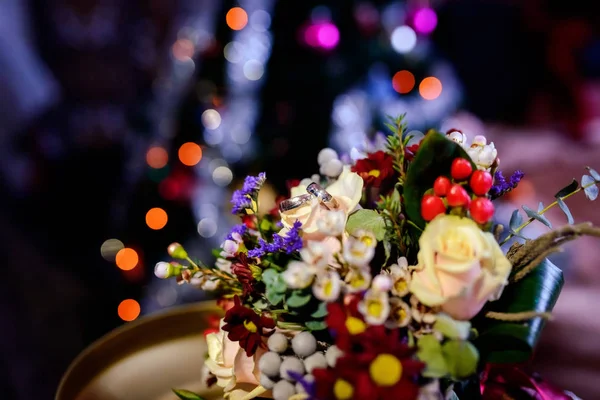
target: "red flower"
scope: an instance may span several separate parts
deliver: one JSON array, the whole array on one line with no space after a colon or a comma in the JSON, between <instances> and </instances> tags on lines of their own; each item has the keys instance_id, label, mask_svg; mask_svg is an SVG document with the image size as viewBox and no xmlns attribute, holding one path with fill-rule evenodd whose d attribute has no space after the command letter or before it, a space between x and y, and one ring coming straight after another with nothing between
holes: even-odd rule
<instances>
[{"instance_id":1,"label":"red flower","mask_svg":"<svg viewBox=\"0 0 600 400\"><path fill-rule=\"evenodd\" d=\"M351 170L357 173L363 178L366 186L370 186L378 188L382 186L388 179L393 178L395 172L393 166L393 157L389 154L383 151L376 151L378 152L368 154L367 158L362 159L357 161L355 166Z\"/></svg>"},{"instance_id":2,"label":"red flower","mask_svg":"<svg viewBox=\"0 0 600 400\"><path fill-rule=\"evenodd\" d=\"M269 214L272 216L277 217L279 217L280 213L279 207L281 202L287 198L284 196L279 195L276 198L274 207L270 210Z\"/></svg>"},{"instance_id":3,"label":"red flower","mask_svg":"<svg viewBox=\"0 0 600 400\"><path fill-rule=\"evenodd\" d=\"M254 215L243 215L241 218L243 224L249 229L256 229L256 216Z\"/></svg>"},{"instance_id":4,"label":"red flower","mask_svg":"<svg viewBox=\"0 0 600 400\"><path fill-rule=\"evenodd\" d=\"M405 159L408 161L412 161L414 158L420 146L420 142L409 146L405 148Z\"/></svg>"},{"instance_id":5,"label":"red flower","mask_svg":"<svg viewBox=\"0 0 600 400\"><path fill-rule=\"evenodd\" d=\"M249 266L247 255L244 253L239 253L236 260L232 264L231 269L233 273L238 279L242 285L243 297L245 298L255 292L254 284L256 283Z\"/></svg>"},{"instance_id":6,"label":"red flower","mask_svg":"<svg viewBox=\"0 0 600 400\"><path fill-rule=\"evenodd\" d=\"M263 315L259 315L249 308L243 306L238 296L234 296L234 305L226 314L224 319L225 325L221 328L228 333L228 338L232 341L238 341L240 345L245 351L247 356L250 357L254 354L259 346L264 346L263 337L272 333L276 323L270 318ZM266 329L271 331L265 332Z\"/></svg>"}]
</instances>

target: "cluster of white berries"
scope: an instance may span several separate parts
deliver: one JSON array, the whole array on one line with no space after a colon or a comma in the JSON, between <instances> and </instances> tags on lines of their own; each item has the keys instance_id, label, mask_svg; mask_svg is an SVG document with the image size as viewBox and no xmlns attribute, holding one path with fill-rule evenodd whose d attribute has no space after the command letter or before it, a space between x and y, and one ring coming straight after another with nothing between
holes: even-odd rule
<instances>
[{"instance_id":1,"label":"cluster of white berries","mask_svg":"<svg viewBox=\"0 0 600 400\"><path fill-rule=\"evenodd\" d=\"M342 173L343 169L343 164L338 155L336 151L330 148L325 148L320 151L318 155L317 159L320 169L319 173L326 177L332 178L336 178Z\"/></svg>"},{"instance_id":2,"label":"cluster of white berries","mask_svg":"<svg viewBox=\"0 0 600 400\"><path fill-rule=\"evenodd\" d=\"M334 346L329 348L327 352L317 351L318 346L316 338L307 330L299 333L290 340L284 334L277 332L270 336L267 343L269 351L260 358L258 365L261 375L260 384L267 389L271 389L274 400L286 400L293 395L306 392L301 383L296 381L297 376L303 376L302 380L307 383L314 382L313 370L319 368L326 368L334 365L341 352Z\"/></svg>"}]
</instances>

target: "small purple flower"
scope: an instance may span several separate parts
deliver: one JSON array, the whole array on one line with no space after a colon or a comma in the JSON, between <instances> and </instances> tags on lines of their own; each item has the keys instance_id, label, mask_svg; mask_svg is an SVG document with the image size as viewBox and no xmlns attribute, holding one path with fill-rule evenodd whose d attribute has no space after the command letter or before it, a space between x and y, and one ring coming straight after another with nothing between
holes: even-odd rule
<instances>
[{"instance_id":1,"label":"small purple flower","mask_svg":"<svg viewBox=\"0 0 600 400\"><path fill-rule=\"evenodd\" d=\"M291 229L288 231L286 236L282 236L278 234L273 234L271 244L261 239L260 239L257 247L248 251L248 257L253 258L258 258L264 256L265 254L272 253L283 252L287 254L290 254L301 249L303 245L301 236L300 235L300 229L302 224L298 221L296 221Z\"/></svg>"},{"instance_id":2,"label":"small purple flower","mask_svg":"<svg viewBox=\"0 0 600 400\"><path fill-rule=\"evenodd\" d=\"M231 199L232 209L232 214L244 214L245 210L252 207L252 200L258 193L258 192L266 180L266 174L263 172L256 176L248 176L245 178L243 186L241 190L236 190L233 194Z\"/></svg>"},{"instance_id":3,"label":"small purple flower","mask_svg":"<svg viewBox=\"0 0 600 400\"><path fill-rule=\"evenodd\" d=\"M516 170L510 177L508 181L506 179L503 175L501 171L496 171L494 175L494 185L490 190L490 196L495 199L507 193L516 188L524 176L524 173L520 170Z\"/></svg>"},{"instance_id":4,"label":"small purple flower","mask_svg":"<svg viewBox=\"0 0 600 400\"><path fill-rule=\"evenodd\" d=\"M287 371L287 374L298 383L301 385L307 395L308 396L306 400L310 400L315 399L316 394L314 378L312 379L306 379L305 376L294 371Z\"/></svg>"},{"instance_id":5,"label":"small purple flower","mask_svg":"<svg viewBox=\"0 0 600 400\"><path fill-rule=\"evenodd\" d=\"M243 185L242 192L245 194L250 194L258 192L266 180L266 173L263 172L256 176L257 177L249 176L246 177Z\"/></svg>"},{"instance_id":6,"label":"small purple flower","mask_svg":"<svg viewBox=\"0 0 600 400\"><path fill-rule=\"evenodd\" d=\"M231 230L226 239L231 240L235 240L234 235L239 235L239 237L243 237L243 236L247 231L247 227L242 224L238 224L240 225L235 225Z\"/></svg>"}]
</instances>

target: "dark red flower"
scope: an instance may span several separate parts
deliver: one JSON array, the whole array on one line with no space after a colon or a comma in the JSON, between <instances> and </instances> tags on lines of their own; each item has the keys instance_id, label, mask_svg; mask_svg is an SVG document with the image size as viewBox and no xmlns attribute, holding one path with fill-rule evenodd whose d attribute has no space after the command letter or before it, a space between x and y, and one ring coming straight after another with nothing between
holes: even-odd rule
<instances>
[{"instance_id":1,"label":"dark red flower","mask_svg":"<svg viewBox=\"0 0 600 400\"><path fill-rule=\"evenodd\" d=\"M249 229L255 229L257 228L256 223L256 219L257 221L256 215L243 215L241 218L243 224Z\"/></svg>"},{"instance_id":2,"label":"dark red flower","mask_svg":"<svg viewBox=\"0 0 600 400\"><path fill-rule=\"evenodd\" d=\"M248 261L247 255L244 253L238 253L236 260L232 261L231 269L233 273L238 279L242 285L243 297L245 298L255 292L255 286L256 281L252 274Z\"/></svg>"},{"instance_id":3,"label":"dark red flower","mask_svg":"<svg viewBox=\"0 0 600 400\"><path fill-rule=\"evenodd\" d=\"M383 151L376 151L378 152L368 154L367 158L362 159L357 161L355 165L352 169L352 171L358 173L363 179L366 187L374 187L379 188L388 180L394 177L395 173L393 161L393 157L389 154Z\"/></svg>"},{"instance_id":4,"label":"dark red flower","mask_svg":"<svg viewBox=\"0 0 600 400\"><path fill-rule=\"evenodd\" d=\"M225 325L221 328L228 333L228 338L232 341L237 341L245 351L248 357L252 356L256 351L259 346L264 347L263 337L272 333L275 326L274 320L266 316L257 314L251 309L243 306L239 297L235 295L234 300L234 305L226 314L224 319Z\"/></svg>"},{"instance_id":5,"label":"dark red flower","mask_svg":"<svg viewBox=\"0 0 600 400\"><path fill-rule=\"evenodd\" d=\"M280 213L279 207L281 202L286 199L286 197L281 195L276 197L275 203L274 207L270 210L269 214L272 216L277 217L281 214Z\"/></svg>"},{"instance_id":6,"label":"dark red flower","mask_svg":"<svg viewBox=\"0 0 600 400\"><path fill-rule=\"evenodd\" d=\"M414 158L420 146L420 142L406 147L405 150L405 159L408 161L412 161Z\"/></svg>"}]
</instances>

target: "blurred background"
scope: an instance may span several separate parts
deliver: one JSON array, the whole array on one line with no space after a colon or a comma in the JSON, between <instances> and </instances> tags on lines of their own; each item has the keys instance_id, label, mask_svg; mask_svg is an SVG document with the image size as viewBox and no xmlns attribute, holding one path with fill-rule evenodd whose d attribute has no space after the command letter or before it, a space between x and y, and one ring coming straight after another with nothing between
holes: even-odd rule
<instances>
[{"instance_id":1,"label":"blurred background","mask_svg":"<svg viewBox=\"0 0 600 400\"><path fill-rule=\"evenodd\" d=\"M345 154L366 146L388 116L408 112L409 130L460 128L468 135L483 134L496 143L505 173L522 168L527 178L500 208L500 219L506 220L515 207L551 201L556 190L582 175L585 164L600 169L600 5L586 1L527 0L287 1L265 0L3 0L0 4L0 164L3 206L0 215L0 241L4 272L0 285L0 399L50 399L69 362L87 345L115 327L161 309L204 298L201 292L153 277L154 263L167 258L167 245L178 240L193 254L206 260L233 223L228 208L229 195L246 175L266 171L270 182L264 194L267 202L284 192L286 179L307 177L317 172L316 154L328 145ZM600 316L596 305L600 300L600 242L583 238L555 260L565 271L567 282L536 357L536 368L552 381L585 399L599 398L594 378L600 376ZM576 221L600 222L599 210L582 195L569 200ZM565 223L560 211L550 217L557 226ZM530 237L544 231L533 226Z\"/></svg>"}]
</instances>

